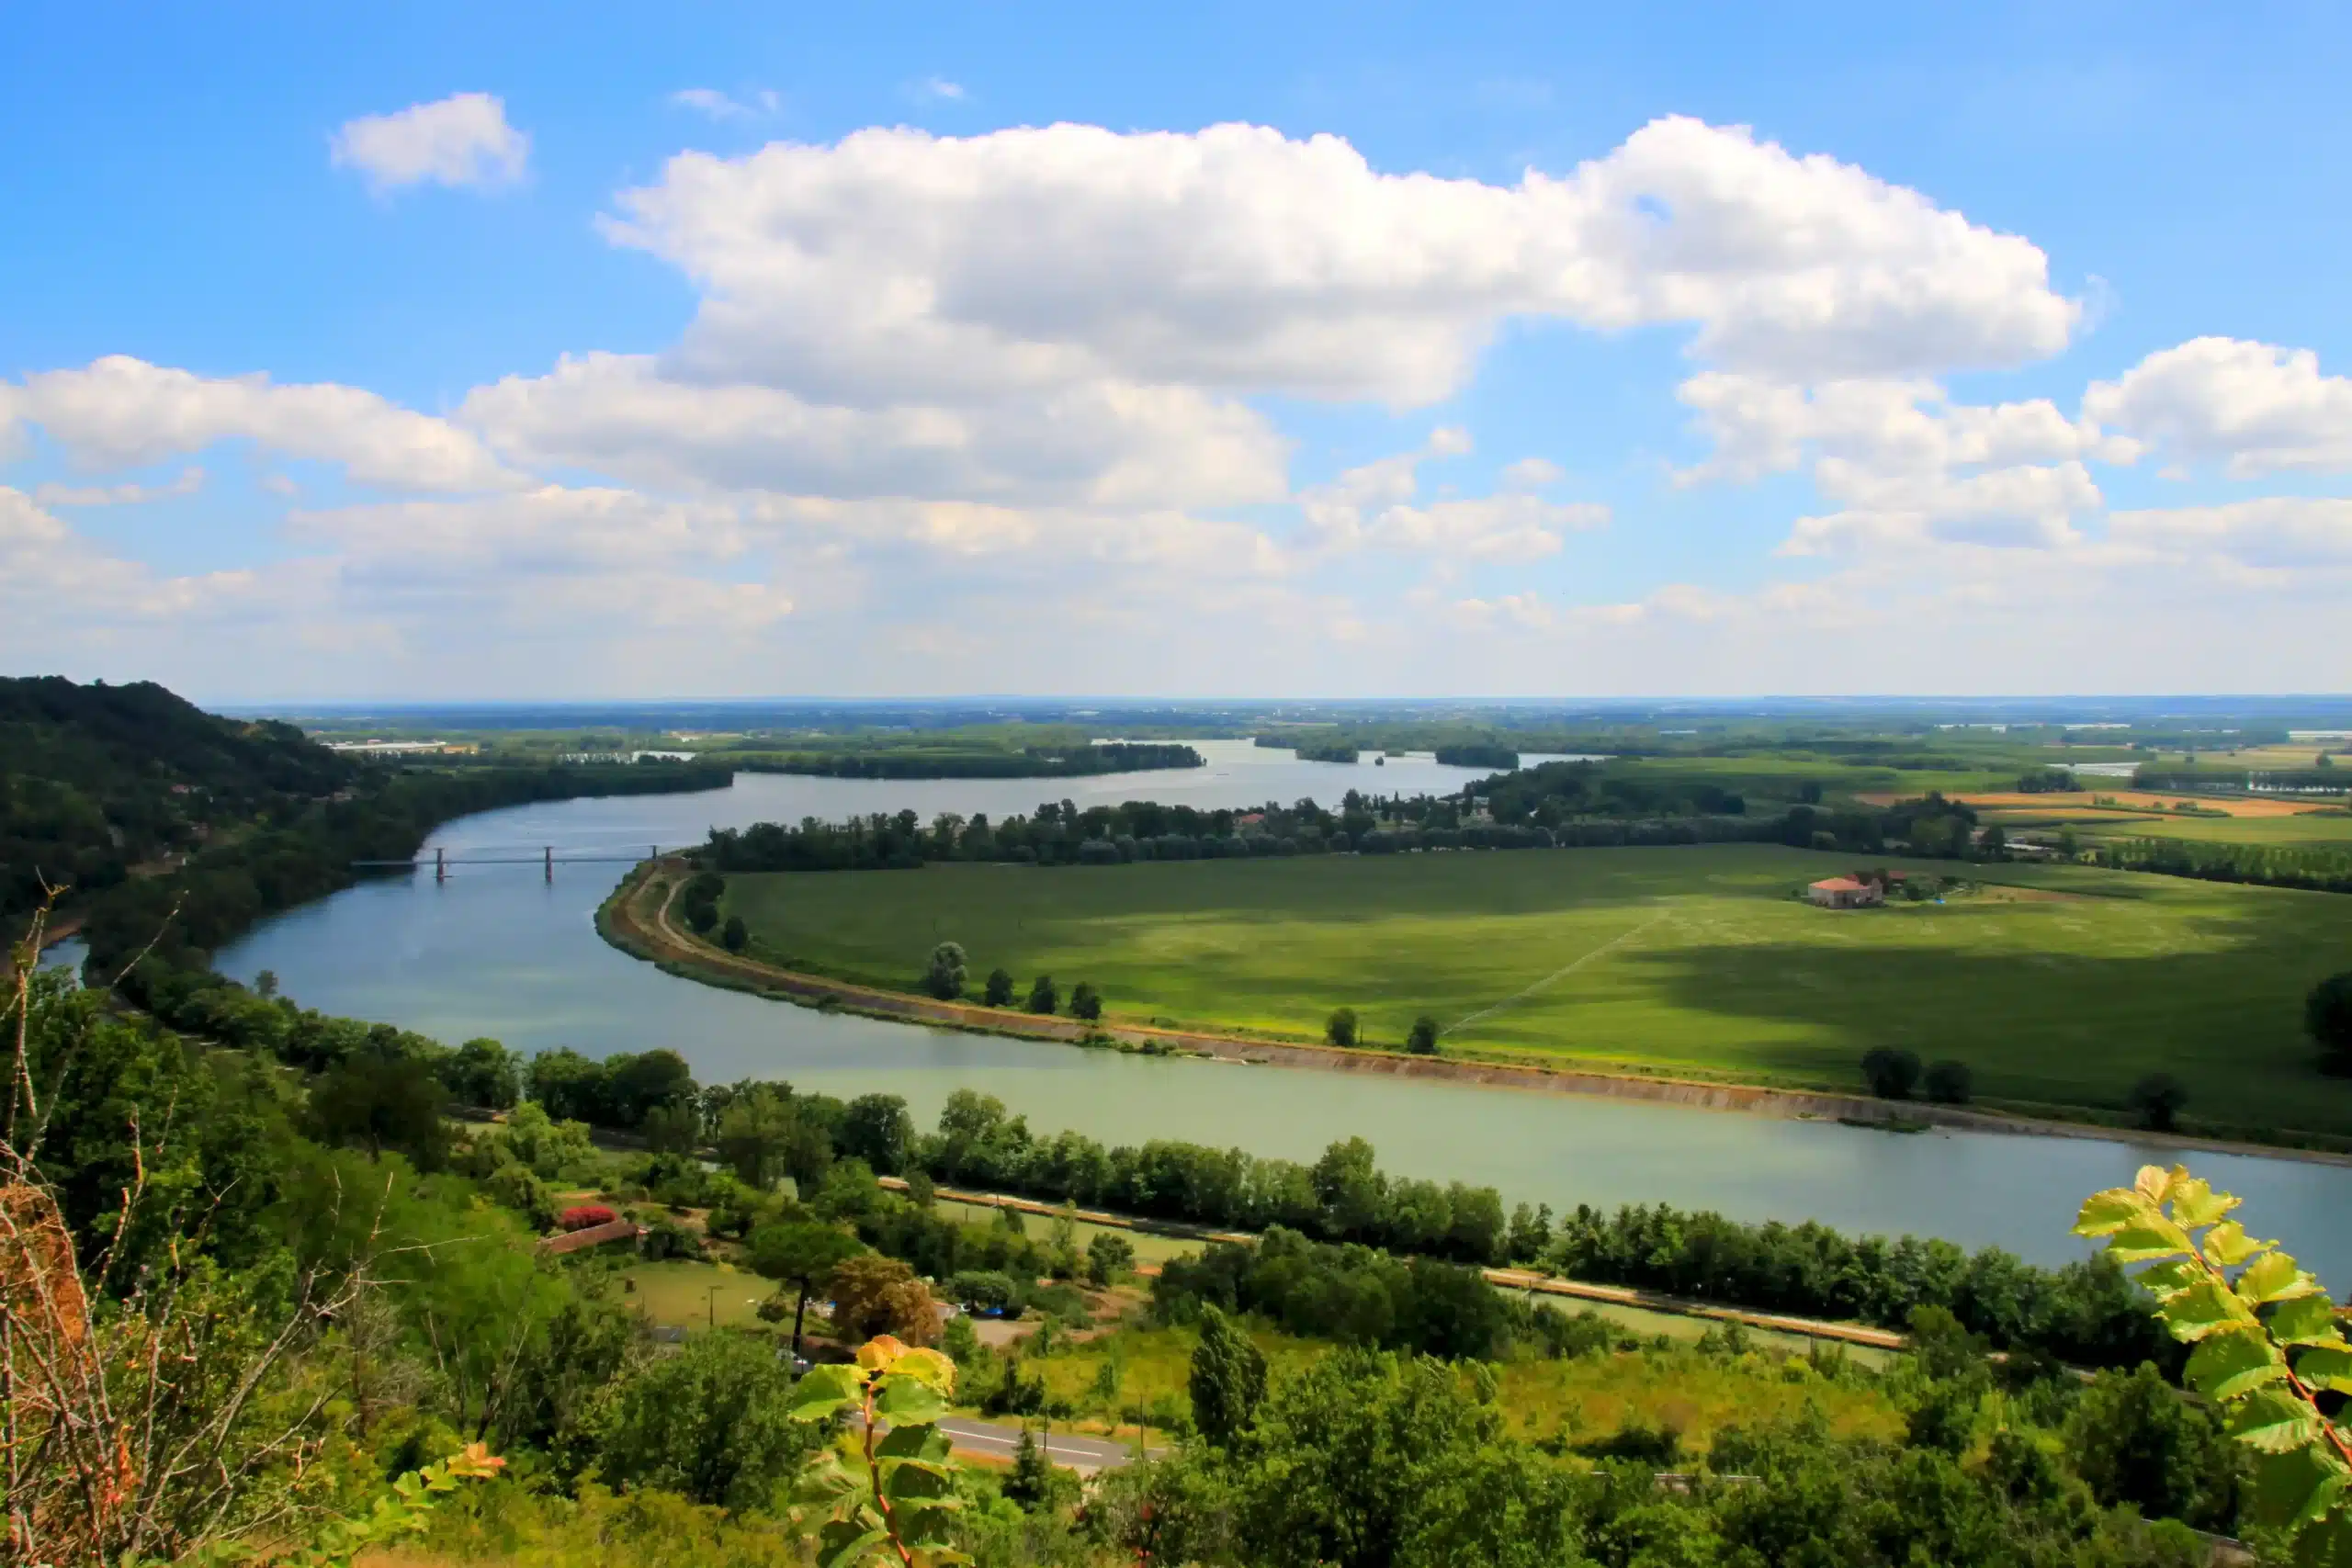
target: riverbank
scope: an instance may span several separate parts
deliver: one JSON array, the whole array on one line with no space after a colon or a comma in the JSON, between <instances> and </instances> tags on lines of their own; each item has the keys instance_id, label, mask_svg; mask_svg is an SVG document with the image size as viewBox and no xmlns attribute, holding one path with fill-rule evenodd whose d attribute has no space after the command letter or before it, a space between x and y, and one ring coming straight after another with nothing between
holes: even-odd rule
<instances>
[{"instance_id":1,"label":"riverbank","mask_svg":"<svg viewBox=\"0 0 2352 1568\"><path fill-rule=\"evenodd\" d=\"M1419 1055L1121 1023L1102 1025L902 993L788 970L723 950L689 935L672 918L675 894L692 869L682 860L663 860L635 867L597 911L596 929L608 943L682 978L818 1009L937 1028L1152 1055L1184 1055L1228 1065L1284 1066L1578 1096L1623 1099L1793 1119L1841 1122L1894 1131L1950 1130L2101 1141L2175 1150L2278 1157L2352 1168L2352 1153L2228 1139L2149 1133L2007 1112L1671 1076Z\"/></svg>"}]
</instances>

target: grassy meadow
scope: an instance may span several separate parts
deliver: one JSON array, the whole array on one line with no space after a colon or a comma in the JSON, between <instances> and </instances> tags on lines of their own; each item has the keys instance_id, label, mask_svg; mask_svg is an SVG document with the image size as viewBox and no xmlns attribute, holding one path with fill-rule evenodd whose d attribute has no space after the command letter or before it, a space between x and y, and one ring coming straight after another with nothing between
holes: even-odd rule
<instances>
[{"instance_id":1,"label":"grassy meadow","mask_svg":"<svg viewBox=\"0 0 2352 1568\"><path fill-rule=\"evenodd\" d=\"M2352 963L2352 898L2072 867L1917 863L1910 870L1998 879L1950 903L1831 913L1791 896L1807 881L1852 868L1851 856L1754 845L1720 846L1171 863L1045 871L1006 864L934 864L921 871L736 876L724 901L750 925L752 955L787 966L896 988L913 988L933 943L954 939L967 950L973 993L992 966L1007 967L1023 993L1036 973L1099 987L1112 1021L1316 1038L1333 1007L1355 1007L1370 1042L1394 1045L1424 1010L1442 1021L1447 1052L1853 1089L1861 1052L1884 1043L1971 1064L1980 1099L2116 1109L2142 1074L2166 1069L2190 1085L2190 1116L2232 1127L2352 1133L2352 1083L2317 1077L2299 1023L2302 998L2315 981Z\"/></svg>"},{"instance_id":2,"label":"grassy meadow","mask_svg":"<svg viewBox=\"0 0 2352 1568\"><path fill-rule=\"evenodd\" d=\"M1707 1356L1688 1346L1556 1359L1510 1360L1496 1367L1499 1404L1519 1436L1541 1439L1565 1431L1571 1442L1600 1438L1629 1424L1674 1428L1692 1450L1702 1450L1722 1427L1756 1425L1816 1407L1838 1436L1900 1437L1904 1419L1888 1395L1871 1382L1834 1382L1811 1374L1804 1359L1778 1359L1758 1352L1738 1357ZM1088 1426L1108 1427L1099 1390L1105 1362L1116 1362L1119 1409L1186 1404L1190 1357L1198 1337L1189 1328L1133 1325L1093 1338L1064 1343L1046 1356L1023 1356L1023 1367L1042 1376L1050 1394L1096 1416ZM1330 1351L1330 1346L1250 1324L1244 1328L1275 1372L1293 1371Z\"/></svg>"}]
</instances>

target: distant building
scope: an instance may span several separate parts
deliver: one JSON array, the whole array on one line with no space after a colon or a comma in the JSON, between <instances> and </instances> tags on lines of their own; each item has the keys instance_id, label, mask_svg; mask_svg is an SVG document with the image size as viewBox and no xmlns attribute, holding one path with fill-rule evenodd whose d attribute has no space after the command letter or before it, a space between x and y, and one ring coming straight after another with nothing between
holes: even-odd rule
<instances>
[{"instance_id":1,"label":"distant building","mask_svg":"<svg viewBox=\"0 0 2352 1568\"><path fill-rule=\"evenodd\" d=\"M1832 908L1853 908L1883 904L1885 892L1879 883L1863 881L1851 876L1839 876L1814 882L1808 886L1807 897L1816 906Z\"/></svg>"}]
</instances>

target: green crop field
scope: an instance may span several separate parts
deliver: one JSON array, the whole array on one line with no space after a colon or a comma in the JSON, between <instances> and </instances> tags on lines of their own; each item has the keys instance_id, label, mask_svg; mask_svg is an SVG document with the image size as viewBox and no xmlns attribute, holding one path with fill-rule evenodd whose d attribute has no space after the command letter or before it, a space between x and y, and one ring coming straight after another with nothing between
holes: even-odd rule
<instances>
[{"instance_id":1,"label":"green crop field","mask_svg":"<svg viewBox=\"0 0 2352 1568\"><path fill-rule=\"evenodd\" d=\"M1442 1021L1446 1050L1853 1089L1861 1052L1883 1043L1971 1064L1980 1097L2114 1109L2143 1073L2167 1069L2190 1085L2192 1117L2239 1127L2352 1133L2352 1082L2317 1076L2299 1023L2303 995L2322 976L2352 965L2352 897L2059 866L1913 864L1910 870L1998 877L2001 885L1946 904L1826 912L1790 897L1804 882L1851 868L1849 857L1763 846L1722 846L1173 863L1047 870L997 864L933 865L922 871L735 876L725 902L751 926L754 957L843 978L912 989L933 943L954 939L968 951L972 990L999 964L1026 984L1037 972L1099 987L1114 1020L1316 1037L1334 1006L1357 1008L1369 1040L1394 1045L1424 1010Z\"/></svg>"},{"instance_id":2,"label":"green crop field","mask_svg":"<svg viewBox=\"0 0 2352 1568\"><path fill-rule=\"evenodd\" d=\"M2162 816L2117 819L2091 829L2079 818L2075 819L2077 832L2086 838L2150 837L2284 848L2352 850L2352 815L2303 814L2264 818L2216 818L2184 816Z\"/></svg>"}]
</instances>

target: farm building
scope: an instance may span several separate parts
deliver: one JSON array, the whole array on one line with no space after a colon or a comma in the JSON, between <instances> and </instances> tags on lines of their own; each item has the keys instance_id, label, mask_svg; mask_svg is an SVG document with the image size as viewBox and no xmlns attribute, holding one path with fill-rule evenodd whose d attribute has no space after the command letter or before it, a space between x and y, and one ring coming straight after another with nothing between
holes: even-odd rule
<instances>
[{"instance_id":1,"label":"farm building","mask_svg":"<svg viewBox=\"0 0 2352 1568\"><path fill-rule=\"evenodd\" d=\"M1883 904L1884 889L1878 882L1868 882L1850 876L1840 876L1815 881L1809 886L1807 895L1811 902L1821 907L1832 908L1850 908Z\"/></svg>"}]
</instances>

